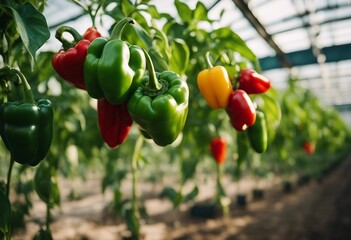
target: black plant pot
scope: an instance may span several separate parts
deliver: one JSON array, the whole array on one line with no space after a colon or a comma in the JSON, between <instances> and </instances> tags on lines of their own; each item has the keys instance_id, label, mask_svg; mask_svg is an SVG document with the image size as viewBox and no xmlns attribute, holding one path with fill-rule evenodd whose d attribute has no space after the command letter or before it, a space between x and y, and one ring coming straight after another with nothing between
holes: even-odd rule
<instances>
[{"instance_id":1,"label":"black plant pot","mask_svg":"<svg viewBox=\"0 0 351 240\"><path fill-rule=\"evenodd\" d=\"M238 206L246 206L247 204L247 200L246 195L242 194L238 194L236 197L236 202Z\"/></svg>"},{"instance_id":2,"label":"black plant pot","mask_svg":"<svg viewBox=\"0 0 351 240\"><path fill-rule=\"evenodd\" d=\"M198 204L194 204L190 209L190 215L196 218L200 218L204 219L215 218L219 216L220 216L221 212L220 208L218 207L216 203L196 203Z\"/></svg>"},{"instance_id":3,"label":"black plant pot","mask_svg":"<svg viewBox=\"0 0 351 240\"><path fill-rule=\"evenodd\" d=\"M253 189L252 193L253 195L253 199L255 200L259 200L263 199L264 195L264 191L261 189Z\"/></svg>"},{"instance_id":4,"label":"black plant pot","mask_svg":"<svg viewBox=\"0 0 351 240\"><path fill-rule=\"evenodd\" d=\"M305 175L300 177L299 177L297 181L298 186L302 186L308 184L310 180L310 176Z\"/></svg>"},{"instance_id":5,"label":"black plant pot","mask_svg":"<svg viewBox=\"0 0 351 240\"><path fill-rule=\"evenodd\" d=\"M283 192L288 193L290 193L292 190L292 185L290 181L284 181L283 184Z\"/></svg>"}]
</instances>

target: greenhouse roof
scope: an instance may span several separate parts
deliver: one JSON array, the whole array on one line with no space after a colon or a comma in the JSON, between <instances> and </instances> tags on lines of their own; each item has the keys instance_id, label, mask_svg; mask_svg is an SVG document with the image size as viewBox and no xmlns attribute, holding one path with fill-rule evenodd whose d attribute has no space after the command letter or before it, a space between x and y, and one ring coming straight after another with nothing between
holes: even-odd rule
<instances>
[{"instance_id":1,"label":"greenhouse roof","mask_svg":"<svg viewBox=\"0 0 351 240\"><path fill-rule=\"evenodd\" d=\"M351 0L345 0L256 0L207 0L202 2L210 9L209 17L216 20L224 8L225 12L222 17L214 27L229 26L241 37L246 41L248 45L259 58L261 66L264 72L272 81L275 87L282 90L286 85L290 74L296 75L301 81L302 86L311 89L321 100L324 104L337 106L340 110L351 110ZM48 6L44 13L52 30L59 25L69 21L74 27L85 29L89 24L89 18L82 15L81 8L68 1L48 0ZM160 12L166 12L173 15L177 14L174 4L170 4L170 0L152 0ZM192 8L196 6L197 0L185 1Z\"/></svg>"}]
</instances>

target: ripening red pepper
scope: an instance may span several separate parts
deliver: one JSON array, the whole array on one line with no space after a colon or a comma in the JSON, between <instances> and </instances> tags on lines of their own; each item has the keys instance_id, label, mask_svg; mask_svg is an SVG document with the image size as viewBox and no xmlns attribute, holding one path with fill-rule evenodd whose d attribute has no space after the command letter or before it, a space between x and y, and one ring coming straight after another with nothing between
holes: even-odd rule
<instances>
[{"instance_id":1,"label":"ripening red pepper","mask_svg":"<svg viewBox=\"0 0 351 240\"><path fill-rule=\"evenodd\" d=\"M228 108L227 106L226 111L229 117L230 117L230 121L233 127L238 131L244 131L247 127L251 126L255 123L256 117L256 110L250 98L246 92L242 90L234 90L229 97Z\"/></svg>"},{"instance_id":2,"label":"ripening red pepper","mask_svg":"<svg viewBox=\"0 0 351 240\"><path fill-rule=\"evenodd\" d=\"M63 48L58 52L54 54L52 61L53 67L60 77L70 84L77 88L85 90L86 88L84 77L84 64L87 53L87 50L92 40L96 37L101 36L97 31L92 28L88 28L88 29L84 35L84 40L82 37L76 30L67 26L63 26L58 28L56 32L56 38L63 43ZM75 41L70 42L63 38L63 33L65 32L71 33Z\"/></svg>"},{"instance_id":3,"label":"ripening red pepper","mask_svg":"<svg viewBox=\"0 0 351 240\"><path fill-rule=\"evenodd\" d=\"M88 28L85 33L84 32L83 38L90 41L91 42L95 39L99 37L101 37L101 35L96 28L97 27L91 26L93 27Z\"/></svg>"},{"instance_id":4,"label":"ripening red pepper","mask_svg":"<svg viewBox=\"0 0 351 240\"><path fill-rule=\"evenodd\" d=\"M270 87L271 86L270 81L269 79L268 79L264 76L256 72L255 70L246 68L247 69L242 69L239 75L239 80L238 78L239 84L239 89L245 90L244 91L248 94L258 94L266 92Z\"/></svg>"},{"instance_id":5,"label":"ripening red pepper","mask_svg":"<svg viewBox=\"0 0 351 240\"><path fill-rule=\"evenodd\" d=\"M85 84L83 70L84 62L87 54L87 50L90 44L90 41L83 39L76 44L73 48L69 48L67 51L61 50L55 54L52 60L52 64L54 68L60 77L75 87L85 90L86 89Z\"/></svg>"},{"instance_id":6,"label":"ripening red pepper","mask_svg":"<svg viewBox=\"0 0 351 240\"><path fill-rule=\"evenodd\" d=\"M115 104L111 104L105 99L99 99L97 107L98 115L98 122L100 133L103 139L108 145L109 147L114 148L123 143L127 136L129 132L132 125L133 121L127 109L127 103L120 104L116 105Z\"/></svg>"},{"instance_id":7,"label":"ripening red pepper","mask_svg":"<svg viewBox=\"0 0 351 240\"><path fill-rule=\"evenodd\" d=\"M315 149L315 144L316 143L312 142L305 141L303 144L303 148L305 152L309 155L312 155L314 153Z\"/></svg>"},{"instance_id":8,"label":"ripening red pepper","mask_svg":"<svg viewBox=\"0 0 351 240\"><path fill-rule=\"evenodd\" d=\"M211 146L210 144L212 154L217 164L221 164L225 161L226 157L227 143L225 139L220 137L216 137L211 140Z\"/></svg>"}]
</instances>

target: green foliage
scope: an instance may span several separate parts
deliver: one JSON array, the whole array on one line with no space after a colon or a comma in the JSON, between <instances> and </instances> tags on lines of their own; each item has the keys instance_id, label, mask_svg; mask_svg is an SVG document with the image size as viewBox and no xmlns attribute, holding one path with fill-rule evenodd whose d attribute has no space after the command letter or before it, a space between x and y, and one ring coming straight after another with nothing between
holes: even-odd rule
<instances>
[{"instance_id":1,"label":"green foliage","mask_svg":"<svg viewBox=\"0 0 351 240\"><path fill-rule=\"evenodd\" d=\"M5 4L0 4L0 16L4 21L4 25L0 31L0 38L6 43L2 49L0 49L0 54L5 56L5 63L9 55L9 50L13 45L18 43L18 34L21 39L21 43L26 49L30 55L32 60L34 60L35 54L38 49L49 39L50 33L45 18L30 2L26 2L22 4L17 4L10 1ZM39 5L42 6L38 1L35 2ZM5 28L7 32L2 32ZM15 33L12 35L7 33ZM11 14L7 11L10 10Z\"/></svg>"},{"instance_id":2,"label":"green foliage","mask_svg":"<svg viewBox=\"0 0 351 240\"><path fill-rule=\"evenodd\" d=\"M51 165L44 161L44 162L40 163L40 165L36 172L34 179L34 182L35 190L42 201L44 201L48 206L52 207L60 204L60 194L58 186L56 177L55 170L50 167L50 166Z\"/></svg>"},{"instance_id":3,"label":"green foliage","mask_svg":"<svg viewBox=\"0 0 351 240\"><path fill-rule=\"evenodd\" d=\"M230 79L234 82L241 68L250 67L260 70L257 57L242 39L229 27L213 28L218 20L209 19L207 7L199 0L193 10L185 1L175 0L174 2L179 18L159 11L149 0L134 1L130 0L110 0L102 1L94 0L84 5L85 14L89 8L98 10L101 3L100 13L117 21L128 16L136 20L136 24L125 28L122 39L146 49L152 58L156 71L171 70L177 72L188 83L190 94L188 118L182 135L170 146L161 149L146 139L137 165L141 175L139 181L151 181L156 184L161 183L164 177L175 176L172 180L180 182L179 188L165 187L161 195L170 199L175 207L195 199L199 192L196 182L196 174L214 175L213 164L208 146L212 137L220 135L226 137L228 144L228 160L224 166L236 181L248 170L261 178L274 171L282 175L298 172L313 174L321 173L339 161L345 152L345 143L351 139L349 131L336 111L322 106L312 93L298 86L297 81L290 81L290 86L282 93L273 88L264 94L250 96L257 105L265 114L268 123L268 134L269 142L267 152L261 155L256 154L251 150L246 134L234 131L224 110L213 110L208 106L198 90L196 79L199 72L206 68L205 53L210 50L214 65L223 65L228 71ZM126 219L131 231L136 232L139 227L139 216L133 217L130 197L122 191L122 184L127 179L136 138L140 135L138 128L134 125L126 141L116 149L110 150L103 142L99 133L97 122L96 101L91 99L85 91L75 89L62 80L55 72L50 63L54 52L36 52L49 37L46 21L41 13L47 1L36 0L26 1L25 0L0 2L0 51L4 64L18 66L28 79L36 99L47 98L51 100L55 108L54 131L54 139L48 155L38 168L17 167L16 192L24 201L13 201L12 209L8 197L0 192L0 232L7 232L9 228L9 215L12 211L12 224L19 226L24 225L24 216L29 213L31 202L30 196L34 189L40 198L50 207L60 205L60 195L56 177L85 177L89 171L104 172L101 187L103 192L109 188L114 194L112 207L117 216ZM10 82L0 81L0 102L15 100L18 96ZM301 146L304 140L316 141L316 153L312 156L307 156L303 151ZM49 230L39 230L36 239L49 239ZM140 217L148 218L143 202L138 202ZM5 148L1 147L1 162L8 161ZM184 187L191 180L195 185L186 193ZM220 195L225 195L225 189L218 185ZM5 176L5 171L1 168L0 175ZM36 64L32 66L33 57ZM84 1L74 1L80 4Z\"/></svg>"},{"instance_id":4,"label":"green foliage","mask_svg":"<svg viewBox=\"0 0 351 240\"><path fill-rule=\"evenodd\" d=\"M0 203L1 201L0 210L0 233L3 233L5 236L10 230L10 225L9 225L11 217L11 205L7 195L5 191L1 190L0 191Z\"/></svg>"}]
</instances>

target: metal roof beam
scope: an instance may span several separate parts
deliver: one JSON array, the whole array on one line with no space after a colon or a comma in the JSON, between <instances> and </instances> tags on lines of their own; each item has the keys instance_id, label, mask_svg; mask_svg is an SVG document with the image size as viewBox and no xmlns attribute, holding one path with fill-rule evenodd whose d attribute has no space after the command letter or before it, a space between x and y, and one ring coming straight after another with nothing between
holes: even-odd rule
<instances>
[{"instance_id":1,"label":"metal roof beam","mask_svg":"<svg viewBox=\"0 0 351 240\"><path fill-rule=\"evenodd\" d=\"M327 47L321 49L326 56L326 63L332 62L336 62L344 60L349 60L350 58L349 54L351 51L351 44L344 44L340 45ZM313 53L311 48L294 52L288 53L286 55L290 62L295 66L300 66L312 64L318 64L317 60ZM282 66L280 62L278 61L276 57L264 57L259 60L262 70L267 70L281 68Z\"/></svg>"},{"instance_id":2,"label":"metal roof beam","mask_svg":"<svg viewBox=\"0 0 351 240\"><path fill-rule=\"evenodd\" d=\"M275 42L272 37L272 35L267 32L265 28L252 12L249 8L246 2L242 0L232 0L233 2L239 9L245 17L256 30L261 37L269 44L271 48L275 50L277 57L281 63L282 66L287 68L291 68L292 67L287 58L285 54Z\"/></svg>"}]
</instances>

